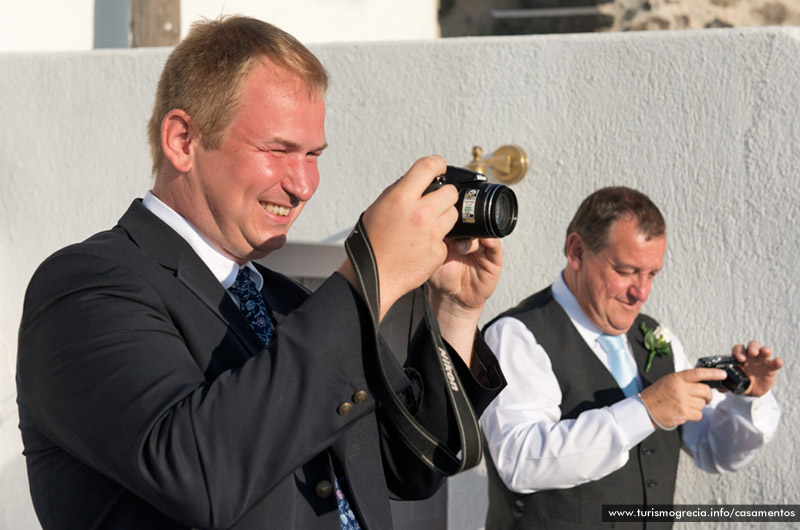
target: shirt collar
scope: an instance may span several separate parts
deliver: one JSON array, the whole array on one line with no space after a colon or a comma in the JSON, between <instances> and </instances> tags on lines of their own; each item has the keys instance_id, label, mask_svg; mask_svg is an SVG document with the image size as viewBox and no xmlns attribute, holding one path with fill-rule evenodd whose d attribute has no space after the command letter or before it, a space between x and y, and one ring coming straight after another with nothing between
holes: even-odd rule
<instances>
[{"instance_id":1,"label":"shirt collar","mask_svg":"<svg viewBox=\"0 0 800 530\"><path fill-rule=\"evenodd\" d=\"M152 192L148 191L143 200L143 205L150 211L174 230L188 243L203 262L226 290L233 284L240 268L239 264L225 255L220 251L187 220L155 196ZM250 269L250 275L259 290L263 287L264 279L250 261L244 266Z\"/></svg>"},{"instance_id":2,"label":"shirt collar","mask_svg":"<svg viewBox=\"0 0 800 530\"><path fill-rule=\"evenodd\" d=\"M563 278L563 271L558 276L552 287L552 293L553 297L565 311L587 344L594 344L597 339L604 332L593 324L591 320L585 315L576 298L567 285Z\"/></svg>"}]
</instances>

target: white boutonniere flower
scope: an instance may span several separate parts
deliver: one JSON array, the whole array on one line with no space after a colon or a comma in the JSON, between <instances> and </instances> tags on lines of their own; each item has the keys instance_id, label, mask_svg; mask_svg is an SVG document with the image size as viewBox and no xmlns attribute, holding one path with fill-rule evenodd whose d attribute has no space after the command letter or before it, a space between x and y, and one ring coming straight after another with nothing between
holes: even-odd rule
<instances>
[{"instance_id":1,"label":"white boutonniere flower","mask_svg":"<svg viewBox=\"0 0 800 530\"><path fill-rule=\"evenodd\" d=\"M663 326L659 326L654 330L649 330L645 323L641 323L641 330L644 334L643 344L649 351L645 368L645 372L649 371L653 359L656 355L661 356L671 355L670 344L672 340L672 335L669 329Z\"/></svg>"}]
</instances>

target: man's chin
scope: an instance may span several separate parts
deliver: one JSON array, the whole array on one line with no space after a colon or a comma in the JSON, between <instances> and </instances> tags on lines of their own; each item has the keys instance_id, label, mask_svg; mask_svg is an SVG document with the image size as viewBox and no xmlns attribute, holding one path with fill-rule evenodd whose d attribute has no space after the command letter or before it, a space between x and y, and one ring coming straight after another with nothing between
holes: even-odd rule
<instances>
[{"instance_id":1,"label":"man's chin","mask_svg":"<svg viewBox=\"0 0 800 530\"><path fill-rule=\"evenodd\" d=\"M615 321L610 323L614 330L618 334L624 334L628 332L633 325L636 316L638 316L638 312L633 318L629 319L619 319Z\"/></svg>"},{"instance_id":2,"label":"man's chin","mask_svg":"<svg viewBox=\"0 0 800 530\"><path fill-rule=\"evenodd\" d=\"M251 259L262 259L274 251L281 249L286 244L287 238L286 234L281 234L269 238L257 247L253 249Z\"/></svg>"}]
</instances>

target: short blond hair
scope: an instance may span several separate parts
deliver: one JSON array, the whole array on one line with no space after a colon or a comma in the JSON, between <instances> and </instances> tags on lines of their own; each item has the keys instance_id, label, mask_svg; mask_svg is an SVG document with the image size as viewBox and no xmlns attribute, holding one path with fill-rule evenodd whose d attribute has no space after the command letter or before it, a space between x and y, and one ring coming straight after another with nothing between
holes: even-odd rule
<instances>
[{"instance_id":1,"label":"short blond hair","mask_svg":"<svg viewBox=\"0 0 800 530\"><path fill-rule=\"evenodd\" d=\"M191 116L202 136L205 147L213 150L218 147L236 111L242 85L255 63L260 59L267 58L295 74L303 80L310 93L324 94L328 84L328 74L319 60L306 47L290 34L264 21L242 16L224 16L214 20L204 20L193 24L187 36L170 54L163 69L158 85L153 109L148 125L148 135L154 172L158 171L165 158L161 144L161 124L166 114L175 109L181 109Z\"/></svg>"}]
</instances>

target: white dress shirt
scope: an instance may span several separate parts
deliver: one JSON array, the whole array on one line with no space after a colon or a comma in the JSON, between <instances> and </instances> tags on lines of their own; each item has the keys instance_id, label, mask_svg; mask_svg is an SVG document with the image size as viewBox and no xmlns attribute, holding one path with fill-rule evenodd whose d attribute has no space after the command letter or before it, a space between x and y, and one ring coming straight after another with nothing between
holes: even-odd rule
<instances>
[{"instance_id":1,"label":"white dress shirt","mask_svg":"<svg viewBox=\"0 0 800 530\"><path fill-rule=\"evenodd\" d=\"M610 406L583 412L575 419L561 419L561 391L547 354L529 329L520 321L512 317L503 317L486 329L485 339L499 361L508 385L484 412L481 421L497 471L508 488L519 493L531 493L542 490L572 487L602 478L625 465L631 449L655 431L641 397L631 396ZM714 391L713 401L704 409L701 421L684 423L682 430L683 447L695 460L697 466L704 471L722 473L737 470L751 460L758 449L770 440L779 423L780 410L771 392L758 398ZM601 333L584 314L560 273L552 288L553 297L564 309L577 330L602 363L607 366L607 355L596 339ZM679 340L673 337L671 345L676 372L692 367ZM633 362L630 345L625 337L626 346Z\"/></svg>"},{"instance_id":2,"label":"white dress shirt","mask_svg":"<svg viewBox=\"0 0 800 530\"><path fill-rule=\"evenodd\" d=\"M234 282L240 269L240 265L220 251L187 220L155 196L152 192L148 191L143 200L143 206L176 231L192 248L221 284L238 306L238 297L228 290ZM262 289L264 281L262 276L249 261L245 266L250 269L250 275L258 290Z\"/></svg>"}]
</instances>

